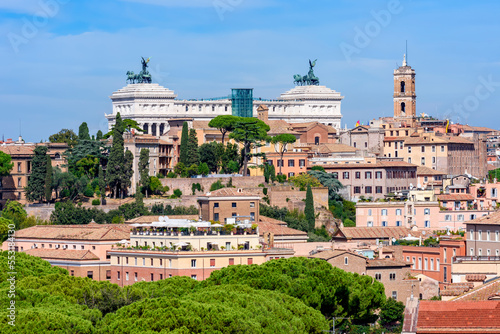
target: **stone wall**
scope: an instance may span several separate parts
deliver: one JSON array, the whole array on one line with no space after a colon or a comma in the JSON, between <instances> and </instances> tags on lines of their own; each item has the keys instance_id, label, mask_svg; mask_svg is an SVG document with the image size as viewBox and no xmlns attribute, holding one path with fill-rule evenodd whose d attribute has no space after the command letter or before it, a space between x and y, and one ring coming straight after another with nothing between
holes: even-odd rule
<instances>
[{"instance_id":1,"label":"stone wall","mask_svg":"<svg viewBox=\"0 0 500 334\"><path fill-rule=\"evenodd\" d=\"M304 211L305 204L300 203L306 198L306 191L301 191L294 187L290 186L273 186L268 189L269 193L270 206L287 207L290 211L296 208L300 211ZM328 207L328 188L320 187L313 187L312 190L315 207Z\"/></svg>"},{"instance_id":2,"label":"stone wall","mask_svg":"<svg viewBox=\"0 0 500 334\"><path fill-rule=\"evenodd\" d=\"M170 189L169 193L172 193L174 189L180 189L184 195L192 195L192 184L197 183L201 185L203 192L196 191L196 195L201 195L209 191L212 184L218 180L220 180L223 185L226 185L229 181L230 177L211 178L205 177L207 178L168 178L160 179L163 186L168 186ZM264 183L264 176L251 176L249 177L232 177L232 183L234 187L254 192L259 184ZM263 192L260 190L261 194Z\"/></svg>"}]
</instances>

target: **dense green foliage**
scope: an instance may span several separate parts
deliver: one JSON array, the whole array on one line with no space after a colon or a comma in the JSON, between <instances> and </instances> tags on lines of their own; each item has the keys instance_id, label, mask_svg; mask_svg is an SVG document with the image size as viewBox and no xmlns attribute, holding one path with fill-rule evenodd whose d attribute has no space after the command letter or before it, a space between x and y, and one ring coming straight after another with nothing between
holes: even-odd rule
<instances>
[{"instance_id":1,"label":"dense green foliage","mask_svg":"<svg viewBox=\"0 0 500 334\"><path fill-rule=\"evenodd\" d=\"M90 137L89 130L88 126L86 122L84 122L80 125L79 130L78 139L83 140L88 140L92 139Z\"/></svg>"},{"instance_id":2,"label":"dense green foliage","mask_svg":"<svg viewBox=\"0 0 500 334\"><path fill-rule=\"evenodd\" d=\"M11 161L12 159L10 155L0 151L0 177L8 176L13 167L14 164Z\"/></svg>"},{"instance_id":3,"label":"dense green foliage","mask_svg":"<svg viewBox=\"0 0 500 334\"><path fill-rule=\"evenodd\" d=\"M251 152L252 149L262 146L262 142L268 139L267 133L270 129L268 125L259 119L251 117L240 117L236 123L233 130L228 137L243 145L242 153L243 163L243 176L248 176L248 164L249 158L254 155Z\"/></svg>"},{"instance_id":4,"label":"dense green foliage","mask_svg":"<svg viewBox=\"0 0 500 334\"><path fill-rule=\"evenodd\" d=\"M311 187L309 184L307 187L305 203L305 207L304 212L309 228L310 231L314 229L315 227L315 218L314 205L314 201L312 192Z\"/></svg>"},{"instance_id":5,"label":"dense green foliage","mask_svg":"<svg viewBox=\"0 0 500 334\"><path fill-rule=\"evenodd\" d=\"M208 124L209 127L218 128L222 135L222 145L224 145L225 135L229 132L233 131L237 122L238 122L239 118L239 117L231 115L221 115L212 119Z\"/></svg>"},{"instance_id":6,"label":"dense green foliage","mask_svg":"<svg viewBox=\"0 0 500 334\"><path fill-rule=\"evenodd\" d=\"M73 130L69 129L63 129L57 133L50 136L49 137L49 141L52 143L65 143L70 147L76 145L78 137Z\"/></svg>"},{"instance_id":7,"label":"dense green foliage","mask_svg":"<svg viewBox=\"0 0 500 334\"><path fill-rule=\"evenodd\" d=\"M108 184L111 188L115 198L119 195L118 194L122 187L122 183L125 173L124 169L125 165L124 146L124 140L123 138L124 126L119 112L116 117L115 124L112 131L113 135L113 143L111 149L107 166L106 176Z\"/></svg>"},{"instance_id":8,"label":"dense green foliage","mask_svg":"<svg viewBox=\"0 0 500 334\"><path fill-rule=\"evenodd\" d=\"M187 155L185 163L188 166L199 163L198 140L197 135L195 129L190 129L189 132L187 146Z\"/></svg>"},{"instance_id":9,"label":"dense green foliage","mask_svg":"<svg viewBox=\"0 0 500 334\"><path fill-rule=\"evenodd\" d=\"M42 201L45 195L45 190L47 167L47 161L46 154L48 150L46 146L37 146L34 151L34 156L32 160L32 172L28 181L27 187L25 188L27 200L32 201Z\"/></svg>"},{"instance_id":10,"label":"dense green foliage","mask_svg":"<svg viewBox=\"0 0 500 334\"><path fill-rule=\"evenodd\" d=\"M306 190L308 186L313 187L317 187L321 186L321 184L318 179L317 179L313 176L307 173L303 173L296 176L294 176L290 177L289 181L296 187L298 187L300 191L304 191Z\"/></svg>"},{"instance_id":11,"label":"dense green foliage","mask_svg":"<svg viewBox=\"0 0 500 334\"><path fill-rule=\"evenodd\" d=\"M378 318L373 312L382 305L385 299L384 288L381 283L374 281L372 277L349 273L335 267L322 259L309 259L298 257L270 261L260 265L242 265L230 266L214 272L201 285L206 286L232 284L242 284L250 286L256 289L275 290L299 299L309 306L320 311L323 315L340 317L351 316L361 323L372 322Z\"/></svg>"},{"instance_id":12,"label":"dense green foliage","mask_svg":"<svg viewBox=\"0 0 500 334\"><path fill-rule=\"evenodd\" d=\"M193 205L192 205L188 207L182 206L178 206L172 207L171 205L155 204L154 204L151 209L151 214L154 215L198 215L199 213L198 208Z\"/></svg>"},{"instance_id":13,"label":"dense green foliage","mask_svg":"<svg viewBox=\"0 0 500 334\"><path fill-rule=\"evenodd\" d=\"M51 159L49 155L46 155L46 169L44 189L44 195L46 202L50 202L52 198L52 183L53 171L52 166Z\"/></svg>"},{"instance_id":14,"label":"dense green foliage","mask_svg":"<svg viewBox=\"0 0 500 334\"><path fill-rule=\"evenodd\" d=\"M150 183L149 172L149 153L150 155L149 149L141 149L140 154L138 166L138 170L140 178L139 179L140 184L142 188L142 191L146 193L146 198L148 193Z\"/></svg>"},{"instance_id":15,"label":"dense green foliage","mask_svg":"<svg viewBox=\"0 0 500 334\"><path fill-rule=\"evenodd\" d=\"M402 327L402 322L403 322L405 306L403 303L392 298L388 298L384 303L381 308L379 316L381 325L389 331L391 331L397 327ZM401 332L400 329L395 332Z\"/></svg>"},{"instance_id":16,"label":"dense green foliage","mask_svg":"<svg viewBox=\"0 0 500 334\"><path fill-rule=\"evenodd\" d=\"M225 184L224 186L219 178L218 180L212 183L210 187L210 191L213 191L224 188L225 186Z\"/></svg>"},{"instance_id":17,"label":"dense green foliage","mask_svg":"<svg viewBox=\"0 0 500 334\"><path fill-rule=\"evenodd\" d=\"M124 288L108 282L99 282L86 278L68 276L66 270L51 266L47 261L21 253L16 253L16 333L46 332L73 333L153 333L157 332L186 333L321 333L330 328L325 316L350 317L354 324L366 325L377 320L374 310L383 306L384 324L391 324L401 317L400 306L385 302L383 286L369 277L345 272L319 259L294 258L269 261L262 265L235 265L213 272L207 280L200 282L187 277L175 277L154 282L140 282ZM12 332L12 327L8 325L7 310L10 301L8 297L7 252L0 252L0 333Z\"/></svg>"},{"instance_id":18,"label":"dense green foliage","mask_svg":"<svg viewBox=\"0 0 500 334\"><path fill-rule=\"evenodd\" d=\"M184 121L181 135L180 148L180 152L179 163L181 163L184 165L188 164L187 163L188 157L188 148L189 134L188 123Z\"/></svg>"}]
</instances>

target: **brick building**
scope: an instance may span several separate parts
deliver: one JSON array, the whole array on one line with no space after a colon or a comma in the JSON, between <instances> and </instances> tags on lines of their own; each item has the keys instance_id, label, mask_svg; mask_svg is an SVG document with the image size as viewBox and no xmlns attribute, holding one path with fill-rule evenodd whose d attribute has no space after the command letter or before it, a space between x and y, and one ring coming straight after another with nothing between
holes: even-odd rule
<instances>
[{"instance_id":1,"label":"brick building","mask_svg":"<svg viewBox=\"0 0 500 334\"><path fill-rule=\"evenodd\" d=\"M0 177L0 209L4 206L7 200L16 200L23 204L26 203L25 191L32 168L31 164L34 154L35 148L39 145L43 145L48 147L48 154L51 158L52 166L61 168L64 172L66 169L65 165L66 163L63 154L69 147L64 143L53 143L33 144L25 143L20 140L19 142L11 142L0 146L0 151L10 155L12 159L11 161L14 165L9 176Z\"/></svg>"},{"instance_id":2,"label":"brick building","mask_svg":"<svg viewBox=\"0 0 500 334\"><path fill-rule=\"evenodd\" d=\"M224 222L226 222L228 218L232 218L243 221L247 220L252 222L259 221L259 205L260 197L239 188L224 188L211 192L209 192L204 195L197 198L199 205L200 218L207 221L210 220Z\"/></svg>"},{"instance_id":3,"label":"brick building","mask_svg":"<svg viewBox=\"0 0 500 334\"><path fill-rule=\"evenodd\" d=\"M336 267L346 271L370 276L384 285L387 298L393 298L404 303L411 294L419 295L419 289L418 280L409 278L409 270L410 264L392 259L369 259L359 254L343 250L325 250L308 257L312 258L319 258L324 260Z\"/></svg>"},{"instance_id":4,"label":"brick building","mask_svg":"<svg viewBox=\"0 0 500 334\"><path fill-rule=\"evenodd\" d=\"M343 131L339 138L339 142L342 144L351 146L367 153L370 153L376 155L381 155L383 152L383 147L382 147L384 136L384 131L382 128L365 125L360 125L352 129Z\"/></svg>"}]
</instances>

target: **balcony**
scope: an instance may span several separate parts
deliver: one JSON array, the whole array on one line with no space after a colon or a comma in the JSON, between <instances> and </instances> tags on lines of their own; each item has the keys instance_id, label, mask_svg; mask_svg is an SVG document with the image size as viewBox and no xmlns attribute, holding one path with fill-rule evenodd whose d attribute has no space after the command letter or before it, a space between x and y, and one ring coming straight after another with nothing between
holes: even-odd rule
<instances>
[{"instance_id":1,"label":"balcony","mask_svg":"<svg viewBox=\"0 0 500 334\"><path fill-rule=\"evenodd\" d=\"M459 263L473 261L496 261L500 262L500 256L458 256L453 258L453 263Z\"/></svg>"}]
</instances>

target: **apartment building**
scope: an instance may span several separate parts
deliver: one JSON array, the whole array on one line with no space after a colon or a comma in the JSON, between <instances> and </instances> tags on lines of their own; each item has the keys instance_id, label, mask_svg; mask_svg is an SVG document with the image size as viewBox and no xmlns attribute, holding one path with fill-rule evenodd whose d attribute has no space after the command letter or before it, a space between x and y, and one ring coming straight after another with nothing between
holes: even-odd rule
<instances>
[{"instance_id":1,"label":"apartment building","mask_svg":"<svg viewBox=\"0 0 500 334\"><path fill-rule=\"evenodd\" d=\"M218 190L206 193L204 196L199 196L197 200L199 204L199 211L201 219L208 221L210 220L222 222L228 222L228 219L234 219L240 221L247 221L252 222L259 221L259 206L260 196L248 192L240 188L223 188Z\"/></svg>"},{"instance_id":2,"label":"apartment building","mask_svg":"<svg viewBox=\"0 0 500 334\"><path fill-rule=\"evenodd\" d=\"M332 164L322 165L326 172L331 173L347 188L349 195L349 200L357 201L361 196L376 200L385 198L385 194L394 193L403 190L409 190L410 186L416 184L416 170L417 166L401 161L380 161L372 163L360 163Z\"/></svg>"},{"instance_id":3,"label":"apartment building","mask_svg":"<svg viewBox=\"0 0 500 334\"><path fill-rule=\"evenodd\" d=\"M16 231L14 251L25 252L30 255L36 256L48 261L51 265L66 268L71 276L88 277L97 280L111 280L110 259L107 253L114 245L130 238L130 225L109 225L92 223L85 225L39 225ZM8 250L9 244L4 242L1 250Z\"/></svg>"},{"instance_id":4,"label":"apartment building","mask_svg":"<svg viewBox=\"0 0 500 334\"><path fill-rule=\"evenodd\" d=\"M293 250L262 248L258 228L252 228L251 224L237 224L229 231L224 225L201 221L195 222L183 219L176 219L160 218L161 221L148 224L132 224L133 229L130 236L130 247L116 247L108 252L111 262L111 282L123 286L132 284L138 281L155 281L174 276L187 276L197 280L202 280L210 276L211 272L230 265L243 264L261 264L270 259L289 257L293 256Z\"/></svg>"},{"instance_id":5,"label":"apartment building","mask_svg":"<svg viewBox=\"0 0 500 334\"><path fill-rule=\"evenodd\" d=\"M26 203L25 191L32 168L32 162L35 148L39 145L43 145L48 147L48 154L51 158L52 166L61 168L64 172L66 163L63 154L69 147L64 143L46 143L38 144L24 143L21 138L18 142L10 142L0 145L0 151L10 155L12 159L11 161L14 165L9 176L0 177L0 210L8 200L16 200L23 204Z\"/></svg>"}]
</instances>

